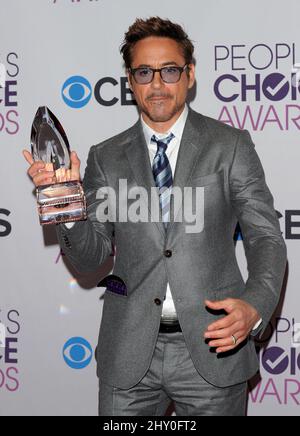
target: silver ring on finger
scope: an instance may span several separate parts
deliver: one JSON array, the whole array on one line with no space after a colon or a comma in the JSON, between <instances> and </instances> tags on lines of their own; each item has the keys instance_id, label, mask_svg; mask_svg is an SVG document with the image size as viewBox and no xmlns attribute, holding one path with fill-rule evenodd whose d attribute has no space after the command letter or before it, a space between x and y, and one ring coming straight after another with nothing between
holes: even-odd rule
<instances>
[{"instance_id":1,"label":"silver ring on finger","mask_svg":"<svg viewBox=\"0 0 300 436\"><path fill-rule=\"evenodd\" d=\"M236 345L238 340L237 339L233 334L232 336L231 336L234 347Z\"/></svg>"}]
</instances>

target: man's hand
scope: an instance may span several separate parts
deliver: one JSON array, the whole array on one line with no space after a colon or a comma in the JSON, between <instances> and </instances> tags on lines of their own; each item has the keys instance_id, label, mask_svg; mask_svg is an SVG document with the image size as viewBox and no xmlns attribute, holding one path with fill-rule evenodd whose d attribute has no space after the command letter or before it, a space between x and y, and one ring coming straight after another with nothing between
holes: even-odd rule
<instances>
[{"instance_id":1,"label":"man's hand","mask_svg":"<svg viewBox=\"0 0 300 436\"><path fill-rule=\"evenodd\" d=\"M209 325L204 336L207 339L211 339L208 345L215 348L217 353L223 353L233 350L247 338L256 324L261 318L256 309L246 302L236 299L229 298L222 301L213 302L208 300L204 301L207 307L214 310L225 310L229 314L222 319ZM238 341L234 345L234 337Z\"/></svg>"},{"instance_id":2,"label":"man's hand","mask_svg":"<svg viewBox=\"0 0 300 436\"><path fill-rule=\"evenodd\" d=\"M30 164L30 168L28 170L28 174L31 178L36 187L44 185L70 181L80 181L80 161L75 151L71 153L71 170L60 169L56 171L53 171L53 164L50 163L46 164L41 161L34 161L34 160L30 152L26 150L23 150L23 155L28 163Z\"/></svg>"}]
</instances>

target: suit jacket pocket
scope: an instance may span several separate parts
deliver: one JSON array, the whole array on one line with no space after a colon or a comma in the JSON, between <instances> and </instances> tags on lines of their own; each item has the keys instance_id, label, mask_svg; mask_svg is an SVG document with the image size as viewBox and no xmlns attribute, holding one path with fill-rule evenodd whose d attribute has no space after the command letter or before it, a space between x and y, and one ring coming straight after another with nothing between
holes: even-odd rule
<instances>
[{"instance_id":1,"label":"suit jacket pocket","mask_svg":"<svg viewBox=\"0 0 300 436\"><path fill-rule=\"evenodd\" d=\"M108 303L107 304L111 302L112 303L118 303L126 302L128 301L128 297L127 295L123 295L113 292L109 291L111 290L106 289L103 296L104 298L104 302Z\"/></svg>"}]
</instances>

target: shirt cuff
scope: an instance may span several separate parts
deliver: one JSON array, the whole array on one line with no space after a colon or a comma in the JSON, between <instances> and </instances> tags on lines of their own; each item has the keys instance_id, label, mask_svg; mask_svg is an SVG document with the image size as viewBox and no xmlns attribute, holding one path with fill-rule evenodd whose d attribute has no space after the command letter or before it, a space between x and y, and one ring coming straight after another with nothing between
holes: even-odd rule
<instances>
[{"instance_id":1,"label":"shirt cuff","mask_svg":"<svg viewBox=\"0 0 300 436\"><path fill-rule=\"evenodd\" d=\"M262 319L260 319L256 324L253 329L252 331L254 331L261 325L262 321Z\"/></svg>"}]
</instances>

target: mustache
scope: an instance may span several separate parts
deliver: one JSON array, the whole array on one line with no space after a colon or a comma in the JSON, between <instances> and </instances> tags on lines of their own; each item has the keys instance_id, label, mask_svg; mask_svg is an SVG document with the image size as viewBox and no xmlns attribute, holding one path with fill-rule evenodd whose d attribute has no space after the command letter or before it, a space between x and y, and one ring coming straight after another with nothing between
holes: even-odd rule
<instances>
[{"instance_id":1,"label":"mustache","mask_svg":"<svg viewBox=\"0 0 300 436\"><path fill-rule=\"evenodd\" d=\"M146 100L151 100L153 98L171 98L169 99L173 98L170 94L166 93L159 92L161 93L153 93L148 96L147 96Z\"/></svg>"}]
</instances>

